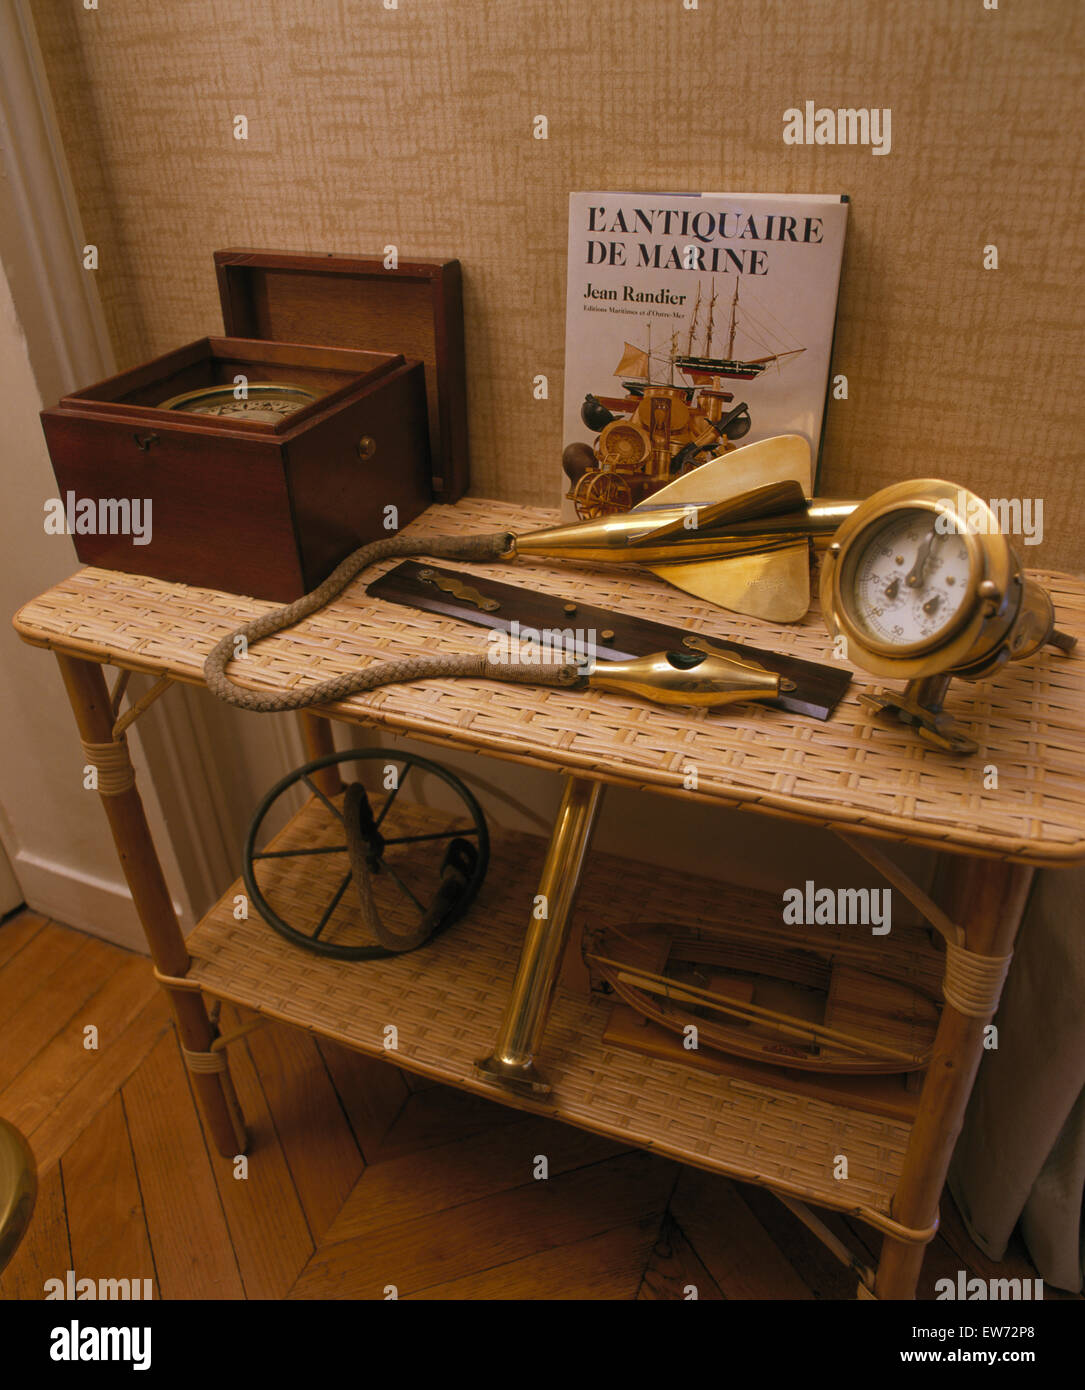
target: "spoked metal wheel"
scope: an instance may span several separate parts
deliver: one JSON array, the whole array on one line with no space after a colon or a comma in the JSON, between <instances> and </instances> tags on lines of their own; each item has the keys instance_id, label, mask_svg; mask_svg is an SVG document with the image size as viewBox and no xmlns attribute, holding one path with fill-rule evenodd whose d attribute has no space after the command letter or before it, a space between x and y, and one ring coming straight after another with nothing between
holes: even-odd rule
<instances>
[{"instance_id":1,"label":"spoked metal wheel","mask_svg":"<svg viewBox=\"0 0 1085 1390\"><path fill-rule=\"evenodd\" d=\"M414 949L458 919L474 899L485 875L489 857L489 837L483 810L462 780L437 763L410 753L367 747L327 755L295 769L272 788L261 803L250 826L244 850L243 879L252 904L273 930L303 949L342 960L373 960ZM300 785L313 795L307 806L270 842L263 828L282 797ZM319 773L332 767L352 776L337 793L321 789Z\"/></svg>"}]
</instances>

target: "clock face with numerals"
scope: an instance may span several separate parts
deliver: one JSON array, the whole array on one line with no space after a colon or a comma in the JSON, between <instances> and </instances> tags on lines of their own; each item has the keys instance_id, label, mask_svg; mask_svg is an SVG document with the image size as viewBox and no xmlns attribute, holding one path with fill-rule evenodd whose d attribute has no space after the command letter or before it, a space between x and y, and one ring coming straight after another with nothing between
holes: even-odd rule
<instances>
[{"instance_id":1,"label":"clock face with numerals","mask_svg":"<svg viewBox=\"0 0 1085 1390\"><path fill-rule=\"evenodd\" d=\"M263 424L278 424L281 420L317 399L317 393L301 386L269 383L251 383L244 388L231 385L204 388L173 397L161 403L159 408L198 414L232 418Z\"/></svg>"},{"instance_id":2,"label":"clock face with numerals","mask_svg":"<svg viewBox=\"0 0 1085 1390\"><path fill-rule=\"evenodd\" d=\"M961 532L940 524L940 515L924 508L907 508L892 512L858 541L848 600L855 625L881 644L913 648L934 643L958 621L963 607L971 601L971 559Z\"/></svg>"}]
</instances>

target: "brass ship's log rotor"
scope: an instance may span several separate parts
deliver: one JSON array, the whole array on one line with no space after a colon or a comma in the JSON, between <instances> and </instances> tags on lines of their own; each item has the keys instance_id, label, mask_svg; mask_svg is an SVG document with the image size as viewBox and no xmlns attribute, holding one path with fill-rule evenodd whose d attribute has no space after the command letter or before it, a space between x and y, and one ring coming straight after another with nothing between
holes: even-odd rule
<instances>
[{"instance_id":1,"label":"brass ship's log rotor","mask_svg":"<svg viewBox=\"0 0 1085 1390\"><path fill-rule=\"evenodd\" d=\"M513 536L508 555L568 559L588 563L626 563L642 566L685 591L730 610L777 622L799 621L810 609L810 547L823 548L858 503L811 497L811 461L809 445L801 436L783 434L725 454L682 476L630 512Z\"/></svg>"}]
</instances>

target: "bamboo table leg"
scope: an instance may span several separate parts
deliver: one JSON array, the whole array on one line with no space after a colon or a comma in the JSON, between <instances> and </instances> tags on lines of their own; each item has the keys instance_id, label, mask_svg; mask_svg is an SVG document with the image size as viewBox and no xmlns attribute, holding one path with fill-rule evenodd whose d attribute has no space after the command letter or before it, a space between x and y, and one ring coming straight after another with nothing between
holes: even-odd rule
<instances>
[{"instance_id":1,"label":"bamboo table leg","mask_svg":"<svg viewBox=\"0 0 1085 1390\"><path fill-rule=\"evenodd\" d=\"M939 1200L983 1050L985 1019L968 1017L945 1003L892 1207L894 1220L912 1229L928 1230L936 1221ZM972 951L994 956L1010 954L1024 910L1034 870L1025 866L949 856L945 857L944 905L951 918L964 928L966 947ZM884 1238L875 1284L875 1295L882 1299L913 1299L926 1247L888 1237Z\"/></svg>"},{"instance_id":2,"label":"bamboo table leg","mask_svg":"<svg viewBox=\"0 0 1085 1390\"><path fill-rule=\"evenodd\" d=\"M313 761L336 751L330 721L309 710L302 710L297 713L307 759ZM327 797L333 797L342 792L344 786L338 766L332 765L313 774L313 781Z\"/></svg>"},{"instance_id":3,"label":"bamboo table leg","mask_svg":"<svg viewBox=\"0 0 1085 1390\"><path fill-rule=\"evenodd\" d=\"M547 1092L550 1088L535 1067L534 1057L547 1021L571 921L572 909L603 793L603 784L568 776L547 853L536 901L542 901L544 916L534 915L526 935L517 971L493 1052L475 1065L482 1075L503 1085L529 1092Z\"/></svg>"},{"instance_id":4,"label":"bamboo table leg","mask_svg":"<svg viewBox=\"0 0 1085 1390\"><path fill-rule=\"evenodd\" d=\"M148 826L138 788L133 784L123 791L100 794L117 852L156 966L161 974L183 978L190 965L189 957ZM105 679L98 663L55 653L83 743L107 744L112 741L113 717ZM210 1133L219 1153L229 1157L245 1150L246 1140L244 1125L228 1071L190 1073ZM166 987L182 1045L189 1052L208 1052L216 1035L199 991Z\"/></svg>"}]
</instances>

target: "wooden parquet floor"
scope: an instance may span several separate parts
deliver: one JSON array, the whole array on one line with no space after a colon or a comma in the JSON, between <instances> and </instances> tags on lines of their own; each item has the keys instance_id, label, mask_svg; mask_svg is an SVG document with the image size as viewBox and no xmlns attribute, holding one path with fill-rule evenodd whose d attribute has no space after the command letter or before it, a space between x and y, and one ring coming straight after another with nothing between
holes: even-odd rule
<instances>
[{"instance_id":1,"label":"wooden parquet floor","mask_svg":"<svg viewBox=\"0 0 1085 1390\"><path fill-rule=\"evenodd\" d=\"M412 1079L396 1068L278 1025L260 1027L231 1048L232 1072L252 1133L246 1177L211 1149L204 1134L164 997L153 982L148 960L25 912L0 926L0 1113L27 1134L39 1165L39 1198L28 1235L0 1280L4 1299L41 1299L45 1281L74 1269L77 1277L152 1279L154 1296L166 1299L683 1299L692 1285L700 1299L841 1299L854 1297L855 1280L772 1195L464 1093ZM996 1266L972 1245L947 1194L941 1231L928 1256L919 1296L932 1298L935 1278L964 1269L984 1277L1036 1277L1020 1246ZM868 1262L876 1258L876 1238L862 1225L826 1213L831 1228ZM87 1027L97 1028L97 1048L85 1048ZM225 1028L246 1021L227 1008Z\"/></svg>"}]
</instances>

